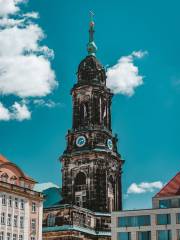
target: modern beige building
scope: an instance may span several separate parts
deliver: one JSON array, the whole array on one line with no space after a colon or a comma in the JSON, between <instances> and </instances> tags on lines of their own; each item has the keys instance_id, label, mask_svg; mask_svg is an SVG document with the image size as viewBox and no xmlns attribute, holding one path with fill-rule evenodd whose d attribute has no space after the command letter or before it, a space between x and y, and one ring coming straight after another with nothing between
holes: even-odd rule
<instances>
[{"instance_id":1,"label":"modern beige building","mask_svg":"<svg viewBox=\"0 0 180 240\"><path fill-rule=\"evenodd\" d=\"M112 240L119 240L180 240L180 172L155 196L152 201L153 203L153 209L130 210L112 213Z\"/></svg>"},{"instance_id":2,"label":"modern beige building","mask_svg":"<svg viewBox=\"0 0 180 240\"><path fill-rule=\"evenodd\" d=\"M25 175L23 171L16 165L7 160L7 159L0 154L0 240L42 240L42 228L43 194L33 191L35 181L29 177Z\"/></svg>"}]
</instances>

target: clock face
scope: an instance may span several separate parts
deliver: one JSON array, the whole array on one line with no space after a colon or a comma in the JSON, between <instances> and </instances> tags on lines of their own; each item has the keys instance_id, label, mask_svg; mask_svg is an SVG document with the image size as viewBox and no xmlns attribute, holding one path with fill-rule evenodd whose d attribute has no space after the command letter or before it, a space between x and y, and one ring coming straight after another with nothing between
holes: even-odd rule
<instances>
[{"instance_id":1,"label":"clock face","mask_svg":"<svg viewBox=\"0 0 180 240\"><path fill-rule=\"evenodd\" d=\"M113 144L111 139L108 139L107 141L107 145L110 150L114 149L113 148Z\"/></svg>"},{"instance_id":2,"label":"clock face","mask_svg":"<svg viewBox=\"0 0 180 240\"><path fill-rule=\"evenodd\" d=\"M76 144L79 148L80 147L84 146L86 142L86 138L83 136L79 136L76 140Z\"/></svg>"}]
</instances>

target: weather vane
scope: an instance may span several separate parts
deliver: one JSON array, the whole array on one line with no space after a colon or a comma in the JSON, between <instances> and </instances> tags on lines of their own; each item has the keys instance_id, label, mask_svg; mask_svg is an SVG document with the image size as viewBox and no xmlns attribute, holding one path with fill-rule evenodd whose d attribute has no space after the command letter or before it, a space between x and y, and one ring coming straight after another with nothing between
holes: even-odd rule
<instances>
[{"instance_id":1,"label":"weather vane","mask_svg":"<svg viewBox=\"0 0 180 240\"><path fill-rule=\"evenodd\" d=\"M92 22L93 20L94 15L95 15L93 11L89 11L91 20Z\"/></svg>"},{"instance_id":2,"label":"weather vane","mask_svg":"<svg viewBox=\"0 0 180 240\"><path fill-rule=\"evenodd\" d=\"M94 55L94 57L97 50L97 47L94 41L94 31L95 33L94 28L94 23L93 19L94 15L95 15L93 11L89 11L90 16L90 20L89 33L89 41L87 45L88 54L90 55Z\"/></svg>"}]
</instances>

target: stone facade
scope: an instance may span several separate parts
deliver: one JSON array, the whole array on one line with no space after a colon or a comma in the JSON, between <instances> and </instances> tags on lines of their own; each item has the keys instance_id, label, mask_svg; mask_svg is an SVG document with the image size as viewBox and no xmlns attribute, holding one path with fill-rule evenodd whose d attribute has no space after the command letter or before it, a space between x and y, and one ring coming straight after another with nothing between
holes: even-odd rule
<instances>
[{"instance_id":1,"label":"stone facade","mask_svg":"<svg viewBox=\"0 0 180 240\"><path fill-rule=\"evenodd\" d=\"M37 192L33 191L33 187L35 183L35 181L25 175L19 167L12 163L2 156L0 156L0 240L7 240L42 240L42 227L43 195Z\"/></svg>"},{"instance_id":2,"label":"stone facade","mask_svg":"<svg viewBox=\"0 0 180 240\"><path fill-rule=\"evenodd\" d=\"M129 240L138 240L142 239L149 240L179 240L180 238L180 222L177 222L178 214L180 214L180 208L172 208L168 209L156 209L138 210L117 212L113 212L112 219L112 239L115 240L121 240L128 239L128 238L124 238L120 236L120 233L128 233L128 236L129 234ZM118 218L127 217L139 217L142 216L149 216L150 218L150 224L138 226L126 226L122 227L118 226ZM167 216L171 219L169 223L163 224L158 224L157 221L157 216L159 215L163 216L161 215ZM166 232L164 232L164 237L160 237L159 231L165 231L169 231L169 238L167 233L167 235L166 236ZM149 233L143 239L140 235L141 232L144 232Z\"/></svg>"},{"instance_id":3,"label":"stone facade","mask_svg":"<svg viewBox=\"0 0 180 240\"><path fill-rule=\"evenodd\" d=\"M112 95L109 90L105 85L105 81L106 81L104 69L94 56L88 56L80 64L78 71L78 83L72 88L73 104L73 128L68 131L67 140L67 148L61 158L62 165L63 183L62 190L65 202L75 204L96 211L106 211L119 210L122 208L121 197L121 169L123 161L120 158L120 156L117 151L117 137L112 135L111 126L111 101ZM81 79L82 77L87 78L87 81ZM78 144L78 140L85 142ZM89 79L91 78L90 72L94 78Z\"/></svg>"},{"instance_id":4,"label":"stone facade","mask_svg":"<svg viewBox=\"0 0 180 240\"><path fill-rule=\"evenodd\" d=\"M60 159L62 167L62 192L63 200L59 205L54 208L44 209L44 219L43 236L44 240L51 239L111 239L110 224L111 220L110 215L111 211L122 209L121 177L123 160L117 150L117 136L112 134L111 123L111 103L113 94L106 86L106 75L104 67L97 59L95 55L97 48L93 40L94 28L94 22L91 20L89 33L90 33L88 47L88 55L79 65L77 75L78 81L73 87L71 91L73 102L73 118L72 127L68 132L66 137L67 143L66 149ZM48 217L52 214L56 215L53 226L48 225ZM67 218L67 209L63 207L65 205L70 206Z\"/></svg>"},{"instance_id":5,"label":"stone facade","mask_svg":"<svg viewBox=\"0 0 180 240\"><path fill-rule=\"evenodd\" d=\"M43 239L45 240L52 239L52 235L54 240L61 239L100 239L110 239L110 213L96 213L89 210L81 208L77 206L67 205L69 204L63 205L52 206L54 207L44 209L43 232Z\"/></svg>"}]
</instances>

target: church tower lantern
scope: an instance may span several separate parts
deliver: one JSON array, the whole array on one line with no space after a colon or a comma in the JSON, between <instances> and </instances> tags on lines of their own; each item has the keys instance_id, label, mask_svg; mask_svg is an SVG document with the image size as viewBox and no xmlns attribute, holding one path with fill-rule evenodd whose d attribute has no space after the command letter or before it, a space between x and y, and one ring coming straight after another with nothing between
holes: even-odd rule
<instances>
[{"instance_id":1,"label":"church tower lantern","mask_svg":"<svg viewBox=\"0 0 180 240\"><path fill-rule=\"evenodd\" d=\"M89 29L89 41L87 45L87 49L88 55L83 59L79 65L77 75L77 82L73 87L71 91L73 103L73 118L72 129L69 130L67 136L67 147L60 159L62 164L62 191L64 202L75 205L95 211L104 212L109 212L122 209L121 177L123 160L121 160L121 156L118 152L117 147L117 136L112 134L111 123L111 103L113 95L106 85L106 73L105 69L96 57L97 48L94 39L94 28L95 26L92 14Z\"/></svg>"}]
</instances>

